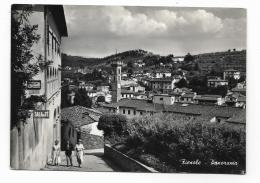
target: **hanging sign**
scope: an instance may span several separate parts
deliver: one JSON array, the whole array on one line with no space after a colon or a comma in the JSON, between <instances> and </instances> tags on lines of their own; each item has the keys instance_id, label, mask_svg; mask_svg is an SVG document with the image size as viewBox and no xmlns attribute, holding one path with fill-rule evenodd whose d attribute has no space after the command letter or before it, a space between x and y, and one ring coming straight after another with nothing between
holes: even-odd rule
<instances>
[{"instance_id":1,"label":"hanging sign","mask_svg":"<svg viewBox=\"0 0 260 183\"><path fill-rule=\"evenodd\" d=\"M49 118L49 110L34 110L33 115L34 113L34 118Z\"/></svg>"},{"instance_id":2,"label":"hanging sign","mask_svg":"<svg viewBox=\"0 0 260 183\"><path fill-rule=\"evenodd\" d=\"M27 89L30 90L40 90L41 88L41 80L31 80L27 82Z\"/></svg>"}]
</instances>

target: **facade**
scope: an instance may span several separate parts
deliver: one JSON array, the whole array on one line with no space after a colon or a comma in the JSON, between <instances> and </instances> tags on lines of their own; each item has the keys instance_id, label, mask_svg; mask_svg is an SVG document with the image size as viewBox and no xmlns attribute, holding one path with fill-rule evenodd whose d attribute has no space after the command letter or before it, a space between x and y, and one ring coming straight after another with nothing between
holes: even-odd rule
<instances>
[{"instance_id":1,"label":"facade","mask_svg":"<svg viewBox=\"0 0 260 183\"><path fill-rule=\"evenodd\" d=\"M194 100L195 100L195 103L200 104L212 104L219 105L223 105L225 101L224 100L220 95L197 95Z\"/></svg>"},{"instance_id":2,"label":"facade","mask_svg":"<svg viewBox=\"0 0 260 183\"><path fill-rule=\"evenodd\" d=\"M229 70L225 70L223 73L223 79L226 80L229 78L233 78L237 80L240 79L240 72L236 70L232 69L227 69Z\"/></svg>"},{"instance_id":3,"label":"facade","mask_svg":"<svg viewBox=\"0 0 260 183\"><path fill-rule=\"evenodd\" d=\"M109 85L99 85L101 86L97 86L97 90L100 91L105 92L109 92Z\"/></svg>"},{"instance_id":4,"label":"facade","mask_svg":"<svg viewBox=\"0 0 260 183\"><path fill-rule=\"evenodd\" d=\"M195 103L195 98L197 94L194 92L186 92L188 93L184 93L182 94L179 102L186 103Z\"/></svg>"},{"instance_id":5,"label":"facade","mask_svg":"<svg viewBox=\"0 0 260 183\"><path fill-rule=\"evenodd\" d=\"M170 71L155 71L154 75L156 79L157 78L164 78L171 77L172 76Z\"/></svg>"},{"instance_id":6,"label":"facade","mask_svg":"<svg viewBox=\"0 0 260 183\"><path fill-rule=\"evenodd\" d=\"M122 89L121 92L121 98L133 98L134 96L134 92L130 90L126 90Z\"/></svg>"},{"instance_id":7,"label":"facade","mask_svg":"<svg viewBox=\"0 0 260 183\"><path fill-rule=\"evenodd\" d=\"M215 88L221 86L227 86L228 85L228 81L224 79L208 79L207 83L208 87Z\"/></svg>"},{"instance_id":8,"label":"facade","mask_svg":"<svg viewBox=\"0 0 260 183\"><path fill-rule=\"evenodd\" d=\"M33 169L38 170L46 165L47 162L51 160L51 156L52 146L55 140L60 140L61 138L60 108L61 102L61 37L67 36L67 30L63 7L59 5L32 5L32 12L28 19L31 25L38 25L37 35L38 33L40 35L40 39L32 48L34 56L40 56L44 59L41 62L47 66L32 79L40 81L41 88L38 90L27 90L27 97L34 95L44 95L47 101L46 103L37 104L36 110L47 110L49 115L47 119L37 118L32 114L30 118L28 118L20 131L20 135L17 133L15 128L11 130L11 167L15 169ZM21 10L29 5L13 5L11 10Z\"/></svg>"},{"instance_id":9,"label":"facade","mask_svg":"<svg viewBox=\"0 0 260 183\"><path fill-rule=\"evenodd\" d=\"M130 84L128 85L122 86L122 90L123 89L135 92L145 92L145 88L141 86L138 84Z\"/></svg>"},{"instance_id":10,"label":"facade","mask_svg":"<svg viewBox=\"0 0 260 183\"><path fill-rule=\"evenodd\" d=\"M153 103L168 105L173 105L175 101L175 97L171 95L163 94L159 94L161 95L154 95L153 98Z\"/></svg>"},{"instance_id":11,"label":"facade","mask_svg":"<svg viewBox=\"0 0 260 183\"><path fill-rule=\"evenodd\" d=\"M168 93L172 91L175 87L175 83L176 83L181 79L179 78L154 78L149 80L149 86L150 86L152 90L158 90L162 92L163 93Z\"/></svg>"}]
</instances>

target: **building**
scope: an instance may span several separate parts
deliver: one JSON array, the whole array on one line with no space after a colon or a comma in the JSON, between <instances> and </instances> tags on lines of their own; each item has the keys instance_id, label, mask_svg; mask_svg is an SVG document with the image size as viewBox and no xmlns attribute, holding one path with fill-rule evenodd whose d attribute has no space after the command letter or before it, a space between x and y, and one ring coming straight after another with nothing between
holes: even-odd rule
<instances>
[{"instance_id":1,"label":"building","mask_svg":"<svg viewBox=\"0 0 260 183\"><path fill-rule=\"evenodd\" d=\"M242 108L246 108L246 96L243 95L239 93L233 93L231 94L226 96L225 99L225 103L230 106L238 107Z\"/></svg>"},{"instance_id":2,"label":"building","mask_svg":"<svg viewBox=\"0 0 260 183\"><path fill-rule=\"evenodd\" d=\"M195 98L197 94L195 93L197 92L186 92L182 94L179 102L184 103L195 103Z\"/></svg>"},{"instance_id":3,"label":"building","mask_svg":"<svg viewBox=\"0 0 260 183\"><path fill-rule=\"evenodd\" d=\"M105 92L109 92L109 85L102 84L98 86L97 85L97 90L100 91Z\"/></svg>"},{"instance_id":4,"label":"building","mask_svg":"<svg viewBox=\"0 0 260 183\"><path fill-rule=\"evenodd\" d=\"M62 134L62 141L61 143L63 148L64 143L65 144L67 139L71 139L73 140L71 143L75 142L78 138L81 138L83 142L84 147L86 148L90 146L90 139L95 139L100 140L100 137L103 138L103 132L97 128L98 123L99 119L102 114L101 112L97 110L92 108L88 108L81 106L73 106L71 107L63 108L61 115L61 119L63 124L68 124L63 127ZM75 136L76 131L77 135ZM74 129L71 128L73 127Z\"/></svg>"},{"instance_id":5,"label":"building","mask_svg":"<svg viewBox=\"0 0 260 183\"><path fill-rule=\"evenodd\" d=\"M160 96L153 101L149 100L127 99L121 99L118 103L107 104L103 105L104 112L111 113L118 113L124 115L128 118L134 118L143 116L148 115L148 116L153 115L157 113L164 113L175 114L180 116L187 117L199 118L203 120L207 120L209 122L225 123L228 120L239 114L244 112L246 110L244 109L226 106L193 104L187 104L173 103L170 105L163 104L162 100L160 100ZM170 101L170 96L169 98L165 96L166 100Z\"/></svg>"},{"instance_id":6,"label":"building","mask_svg":"<svg viewBox=\"0 0 260 183\"><path fill-rule=\"evenodd\" d=\"M198 95L194 98L195 102L195 103L200 104L210 104L219 105L223 105L225 101L224 100L222 97L223 96L217 95Z\"/></svg>"},{"instance_id":7,"label":"building","mask_svg":"<svg viewBox=\"0 0 260 183\"><path fill-rule=\"evenodd\" d=\"M130 83L130 84L122 86L122 90L123 89L135 92L145 92L145 88L136 83Z\"/></svg>"},{"instance_id":8,"label":"building","mask_svg":"<svg viewBox=\"0 0 260 183\"><path fill-rule=\"evenodd\" d=\"M79 84L78 89L84 89L85 91L89 91L93 90L94 86L93 84L89 83L85 83L83 84Z\"/></svg>"},{"instance_id":9,"label":"building","mask_svg":"<svg viewBox=\"0 0 260 183\"><path fill-rule=\"evenodd\" d=\"M161 70L156 70L154 73L154 77L157 78L164 78L171 77L172 76L171 71L167 70L163 70L165 69Z\"/></svg>"},{"instance_id":10,"label":"building","mask_svg":"<svg viewBox=\"0 0 260 183\"><path fill-rule=\"evenodd\" d=\"M61 140L61 130L60 115L61 111L60 107L61 103L61 38L68 36L67 31L66 22L64 14L63 6L59 5L12 5L12 11L16 10L20 11L29 6L31 7L32 11L28 18L29 23L32 25L38 25L36 32L40 37L39 41L33 46L32 51L35 57L39 57L40 54L42 58L41 65L45 66L37 75L33 77L33 82L38 82L40 87L36 89L31 89L26 91L28 97L33 95L40 96L44 96L46 99L46 103L37 103L35 110L44 110L46 114L45 118L41 118L34 113L26 121L19 130L20 135L17 128L13 128L11 131L11 167L15 169L31 169L38 170L46 165L47 162L51 160L52 144L53 146L55 140Z\"/></svg>"},{"instance_id":11,"label":"building","mask_svg":"<svg viewBox=\"0 0 260 183\"><path fill-rule=\"evenodd\" d=\"M160 104L169 105L173 105L175 101L175 97L171 95L165 94L157 94L153 96L153 103Z\"/></svg>"},{"instance_id":12,"label":"building","mask_svg":"<svg viewBox=\"0 0 260 183\"><path fill-rule=\"evenodd\" d=\"M121 92L121 98L134 98L134 94L135 92L134 91L122 89Z\"/></svg>"},{"instance_id":13,"label":"building","mask_svg":"<svg viewBox=\"0 0 260 183\"><path fill-rule=\"evenodd\" d=\"M225 70L223 73L223 79L226 80L230 78L233 78L237 80L240 79L240 72L234 69L227 69L229 70Z\"/></svg>"},{"instance_id":14,"label":"building","mask_svg":"<svg viewBox=\"0 0 260 183\"><path fill-rule=\"evenodd\" d=\"M228 81L223 79L218 78L216 79L208 79L207 83L208 87L214 88L222 86L227 86L228 85Z\"/></svg>"},{"instance_id":15,"label":"building","mask_svg":"<svg viewBox=\"0 0 260 183\"><path fill-rule=\"evenodd\" d=\"M168 93L172 91L175 87L175 83L180 82L178 81L182 78L178 77L171 77L169 78L153 78L148 81L151 88L153 90L161 91L163 93Z\"/></svg>"}]
</instances>

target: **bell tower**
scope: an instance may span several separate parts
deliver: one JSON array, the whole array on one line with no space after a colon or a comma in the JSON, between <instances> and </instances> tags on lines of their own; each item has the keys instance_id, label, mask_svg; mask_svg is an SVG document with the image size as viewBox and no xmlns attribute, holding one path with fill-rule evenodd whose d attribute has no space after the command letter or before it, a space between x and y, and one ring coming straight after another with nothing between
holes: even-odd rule
<instances>
[{"instance_id":1,"label":"bell tower","mask_svg":"<svg viewBox=\"0 0 260 183\"><path fill-rule=\"evenodd\" d=\"M121 72L122 62L118 60L117 61L113 61L111 65L112 69L112 76L111 80L112 90L112 102L114 103L118 102L121 98Z\"/></svg>"}]
</instances>

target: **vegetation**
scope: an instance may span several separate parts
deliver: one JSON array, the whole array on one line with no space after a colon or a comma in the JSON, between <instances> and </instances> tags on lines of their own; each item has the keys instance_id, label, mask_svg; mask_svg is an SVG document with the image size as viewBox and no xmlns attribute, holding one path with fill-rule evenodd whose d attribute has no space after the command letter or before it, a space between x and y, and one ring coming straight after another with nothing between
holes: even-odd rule
<instances>
[{"instance_id":1,"label":"vegetation","mask_svg":"<svg viewBox=\"0 0 260 183\"><path fill-rule=\"evenodd\" d=\"M25 8L20 11L17 11L15 5L13 5L11 13L11 75L11 109L12 117L11 122L11 126L17 125L19 121L25 121L30 115L29 109L34 109L36 102L44 102L47 100L42 96L36 96L32 95L28 97L26 94L27 84L29 80L33 79L34 76L38 74L41 69L44 69L41 64L42 62L42 55L35 56L31 48L39 41L40 37L37 33L38 25L31 25L28 20L32 12L29 6Z\"/></svg>"},{"instance_id":2,"label":"vegetation","mask_svg":"<svg viewBox=\"0 0 260 183\"><path fill-rule=\"evenodd\" d=\"M194 56L192 56L189 52L186 56L185 54L184 61L184 62L188 62L186 63L193 62L195 60Z\"/></svg>"},{"instance_id":3,"label":"vegetation","mask_svg":"<svg viewBox=\"0 0 260 183\"><path fill-rule=\"evenodd\" d=\"M201 118L197 118L179 115L170 115L161 114L154 116L146 116L142 118L136 118L127 122L125 135L117 137L118 140L121 137L121 143L117 145L115 143L114 147L134 158L162 172L178 172L223 173L238 173L241 171L245 170L245 131L244 127L234 126L229 126L226 124L210 123ZM210 164L214 162L236 162L238 165L228 166L215 166ZM183 160L192 161L201 160L201 165L186 165L182 163ZM105 132L105 138L109 140L116 138ZM112 130L109 127L107 131ZM109 122L104 120L105 123Z\"/></svg>"},{"instance_id":4,"label":"vegetation","mask_svg":"<svg viewBox=\"0 0 260 183\"><path fill-rule=\"evenodd\" d=\"M67 95L71 92L68 87L64 87L62 88L61 97L61 108L69 107L78 105L83 106L89 108L92 106L92 101L89 96L88 96L86 91L84 89L80 89L76 91L75 92L74 104L71 104L69 100L68 102Z\"/></svg>"},{"instance_id":5,"label":"vegetation","mask_svg":"<svg viewBox=\"0 0 260 183\"><path fill-rule=\"evenodd\" d=\"M127 119L124 115L112 114L105 114L99 118L98 126L97 127L99 130L103 130L105 138L106 137L119 137L120 140L125 134L126 130L126 128ZM113 143L114 143L118 141L117 138L110 138L110 142Z\"/></svg>"},{"instance_id":6,"label":"vegetation","mask_svg":"<svg viewBox=\"0 0 260 183\"><path fill-rule=\"evenodd\" d=\"M186 80L187 79L182 78L182 80L181 78L179 82L175 84L177 88L181 88L189 86L188 85L188 84Z\"/></svg>"},{"instance_id":7,"label":"vegetation","mask_svg":"<svg viewBox=\"0 0 260 183\"><path fill-rule=\"evenodd\" d=\"M105 102L105 96L101 96L97 97L96 103L97 102Z\"/></svg>"},{"instance_id":8,"label":"vegetation","mask_svg":"<svg viewBox=\"0 0 260 183\"><path fill-rule=\"evenodd\" d=\"M114 144L114 147L121 151L138 160L163 172L174 172L221 173L239 173L245 170L245 142L245 128L240 126L231 126L226 124L210 123L200 118L178 115L169 115L161 114L154 116L146 116L142 118L135 118L127 122L125 128L125 120L121 125L117 122L117 126L120 126L120 133L109 133L114 130L115 125L112 125L112 121L118 121L120 120L110 119L114 117L102 117L100 125L105 127L100 128L106 131L105 138L112 143L119 142L121 143ZM199 165L188 165L182 164L183 160L192 162L197 160L202 163ZM217 162L231 162L236 165L225 166L218 165L211 165ZM124 128L121 127L123 124Z\"/></svg>"},{"instance_id":9,"label":"vegetation","mask_svg":"<svg viewBox=\"0 0 260 183\"><path fill-rule=\"evenodd\" d=\"M81 89L77 91L75 95L74 104L75 105L83 106L89 108L92 106L92 101L89 96L88 96L86 91L83 89Z\"/></svg>"}]
</instances>

